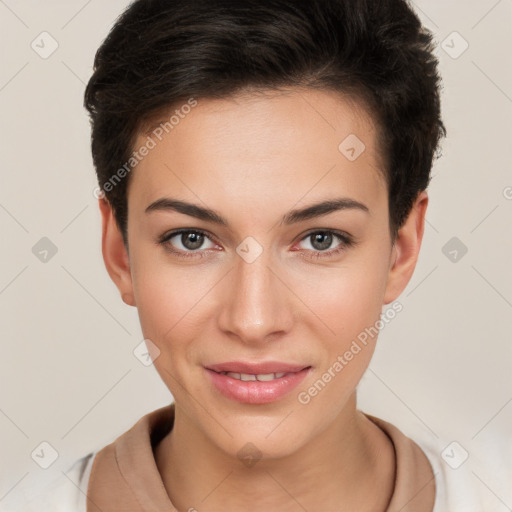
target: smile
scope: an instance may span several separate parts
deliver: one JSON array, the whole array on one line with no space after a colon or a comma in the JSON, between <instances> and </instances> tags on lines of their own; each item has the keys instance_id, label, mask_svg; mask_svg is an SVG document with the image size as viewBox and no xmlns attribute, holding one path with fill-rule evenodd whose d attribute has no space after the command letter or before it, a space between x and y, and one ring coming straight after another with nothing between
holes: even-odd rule
<instances>
[{"instance_id":1,"label":"smile","mask_svg":"<svg viewBox=\"0 0 512 512\"><path fill-rule=\"evenodd\" d=\"M286 373L279 373L257 374L251 374L231 372L218 372L238 380L247 381L260 381L265 382L274 380L285 376L292 375L294 372Z\"/></svg>"}]
</instances>

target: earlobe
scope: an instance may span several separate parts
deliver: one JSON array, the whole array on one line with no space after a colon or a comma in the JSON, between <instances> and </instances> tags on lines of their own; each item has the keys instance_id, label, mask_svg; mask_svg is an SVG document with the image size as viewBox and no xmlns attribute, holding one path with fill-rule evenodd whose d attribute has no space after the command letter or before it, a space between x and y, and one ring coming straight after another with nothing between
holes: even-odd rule
<instances>
[{"instance_id":1,"label":"earlobe","mask_svg":"<svg viewBox=\"0 0 512 512\"><path fill-rule=\"evenodd\" d=\"M104 198L99 198L99 206L102 218L102 252L105 265L108 273L120 292L122 300L127 304L132 306L136 306L133 289L129 256L124 243L123 238L116 221L110 203Z\"/></svg>"},{"instance_id":2,"label":"earlobe","mask_svg":"<svg viewBox=\"0 0 512 512\"><path fill-rule=\"evenodd\" d=\"M388 304L397 299L406 287L410 280L414 271L417 261L424 231L425 216L428 203L428 196L426 191L422 191L417 197L411 210L406 220L399 230L392 250L391 259L392 263L388 273L388 279L384 299L384 304Z\"/></svg>"}]
</instances>

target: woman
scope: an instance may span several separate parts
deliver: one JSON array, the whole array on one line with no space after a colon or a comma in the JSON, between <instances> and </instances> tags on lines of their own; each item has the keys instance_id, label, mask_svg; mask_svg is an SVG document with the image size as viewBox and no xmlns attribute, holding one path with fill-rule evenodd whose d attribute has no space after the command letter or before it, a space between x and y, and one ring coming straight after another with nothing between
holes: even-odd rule
<instances>
[{"instance_id":1,"label":"woman","mask_svg":"<svg viewBox=\"0 0 512 512\"><path fill-rule=\"evenodd\" d=\"M111 444L77 462L73 469L82 479L77 508L84 511L296 511L454 511L447 487L471 494L473 486L440 468L439 454L421 447L391 424L356 409L356 388L369 364L384 319L401 311L398 299L413 274L422 241L431 167L445 129L440 117L439 78L430 35L404 0L370 2L363 0L136 0L121 16L98 51L84 98L92 122L92 152L99 182L97 193L103 221L103 258L124 302L137 308L148 354L175 401L149 414Z\"/></svg>"}]
</instances>

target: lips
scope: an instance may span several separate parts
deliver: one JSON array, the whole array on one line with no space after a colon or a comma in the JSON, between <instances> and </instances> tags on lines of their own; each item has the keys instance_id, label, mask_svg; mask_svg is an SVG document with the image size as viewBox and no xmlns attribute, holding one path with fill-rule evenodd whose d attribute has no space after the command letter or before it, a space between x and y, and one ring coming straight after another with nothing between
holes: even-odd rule
<instances>
[{"instance_id":1,"label":"lips","mask_svg":"<svg viewBox=\"0 0 512 512\"><path fill-rule=\"evenodd\" d=\"M237 361L214 364L205 367L206 374L216 390L229 399L248 404L264 404L280 400L286 396L304 380L311 370L311 366L293 364L275 361L270 361L258 363L249 363Z\"/></svg>"}]
</instances>

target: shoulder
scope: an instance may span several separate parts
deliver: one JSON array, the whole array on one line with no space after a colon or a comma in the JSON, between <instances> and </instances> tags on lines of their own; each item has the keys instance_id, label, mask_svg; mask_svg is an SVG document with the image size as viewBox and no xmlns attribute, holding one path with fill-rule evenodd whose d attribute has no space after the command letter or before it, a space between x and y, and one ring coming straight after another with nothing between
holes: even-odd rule
<instances>
[{"instance_id":1,"label":"shoulder","mask_svg":"<svg viewBox=\"0 0 512 512\"><path fill-rule=\"evenodd\" d=\"M401 451L401 462L406 461L407 473L414 471L416 464L412 453L421 451L430 464L435 482L435 498L432 512L486 512L506 510L512 502L512 446L509 441L508 432L490 427L478 435L468 436L449 428L436 433L421 421L408 421L399 427L394 424L367 414L369 418L374 420L392 439L396 450ZM413 444L420 450L412 449Z\"/></svg>"},{"instance_id":2,"label":"shoulder","mask_svg":"<svg viewBox=\"0 0 512 512\"><path fill-rule=\"evenodd\" d=\"M44 512L48 511L57 512L86 512L86 494L92 463L97 452L91 452L71 464L66 470L45 474L43 478L39 475L29 475L2 500L2 512Z\"/></svg>"},{"instance_id":3,"label":"shoulder","mask_svg":"<svg viewBox=\"0 0 512 512\"><path fill-rule=\"evenodd\" d=\"M152 446L172 428L174 413L174 402L158 409L151 411L138 420L131 428L111 443L98 450L92 451L75 461L63 470L59 470L28 473L1 501L1 512L86 512L86 500L90 492L89 483L96 483L95 490L113 489L130 490L117 465L118 454L123 461L128 473L131 472L131 456L136 460L144 459L154 465ZM102 471L98 472L98 467L93 471L94 462L100 462ZM121 493L121 499L127 498L125 493Z\"/></svg>"},{"instance_id":4,"label":"shoulder","mask_svg":"<svg viewBox=\"0 0 512 512\"><path fill-rule=\"evenodd\" d=\"M512 477L511 453L504 438L497 436L492 439L487 439L485 443L477 443L475 439L461 439L457 440L457 436L443 436L437 437L424 428L417 426L410 435L411 439L418 445L427 457L432 467L436 484L436 498L433 512L478 512L496 510L500 510L503 505L503 499L511 499L510 484Z\"/></svg>"}]
</instances>

